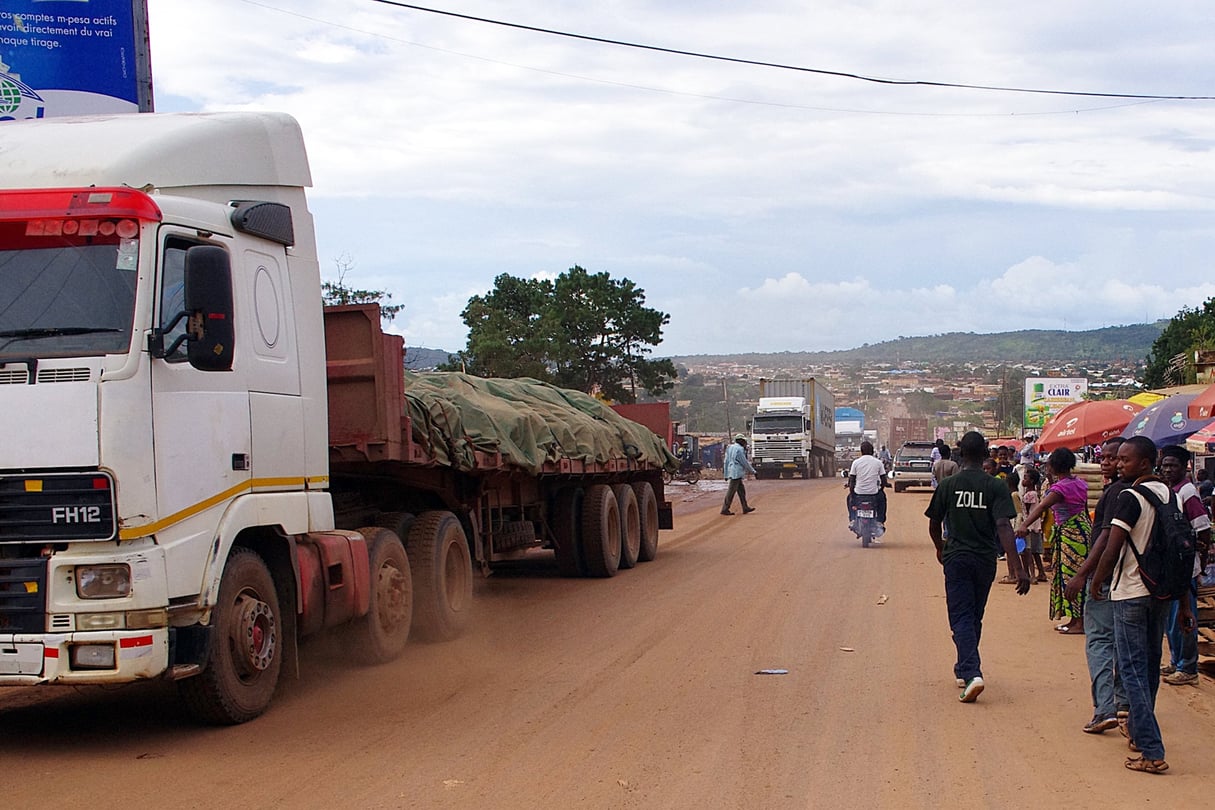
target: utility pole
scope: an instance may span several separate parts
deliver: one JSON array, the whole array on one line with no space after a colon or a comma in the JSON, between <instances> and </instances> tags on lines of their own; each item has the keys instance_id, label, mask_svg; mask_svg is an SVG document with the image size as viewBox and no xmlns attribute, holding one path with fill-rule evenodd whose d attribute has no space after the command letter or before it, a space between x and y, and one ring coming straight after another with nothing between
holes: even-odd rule
<instances>
[{"instance_id":1,"label":"utility pole","mask_svg":"<svg viewBox=\"0 0 1215 810\"><path fill-rule=\"evenodd\" d=\"M730 412L727 383L726 379L722 378L723 398L725 406L725 411L727 431L727 441L733 432L731 427Z\"/></svg>"}]
</instances>

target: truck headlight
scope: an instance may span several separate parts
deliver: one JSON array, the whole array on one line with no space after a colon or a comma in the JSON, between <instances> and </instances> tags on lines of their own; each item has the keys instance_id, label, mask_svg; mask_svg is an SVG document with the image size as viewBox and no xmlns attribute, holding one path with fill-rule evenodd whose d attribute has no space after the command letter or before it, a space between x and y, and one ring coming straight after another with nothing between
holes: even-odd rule
<instances>
[{"instance_id":1,"label":"truck headlight","mask_svg":"<svg viewBox=\"0 0 1215 810\"><path fill-rule=\"evenodd\" d=\"M70 662L72 668L80 670L89 669L114 669L116 660L115 655L115 649L113 643L91 644L75 645L70 648Z\"/></svg>"},{"instance_id":2,"label":"truck headlight","mask_svg":"<svg viewBox=\"0 0 1215 810\"><path fill-rule=\"evenodd\" d=\"M109 599L129 596L131 592L131 582L130 569L127 564L78 565L75 570L76 587L77 595L83 599Z\"/></svg>"}]
</instances>

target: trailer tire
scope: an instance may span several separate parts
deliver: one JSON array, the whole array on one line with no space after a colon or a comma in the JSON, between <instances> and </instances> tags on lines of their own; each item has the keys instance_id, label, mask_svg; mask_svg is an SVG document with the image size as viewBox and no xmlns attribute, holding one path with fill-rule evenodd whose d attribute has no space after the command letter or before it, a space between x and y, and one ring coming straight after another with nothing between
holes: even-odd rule
<instances>
[{"instance_id":1,"label":"trailer tire","mask_svg":"<svg viewBox=\"0 0 1215 810\"><path fill-rule=\"evenodd\" d=\"M657 499L652 486L649 482L637 482L632 485L637 499L641 533L638 561L643 562L652 561L656 557L658 548L659 518L658 514Z\"/></svg>"},{"instance_id":2,"label":"trailer tire","mask_svg":"<svg viewBox=\"0 0 1215 810\"><path fill-rule=\"evenodd\" d=\"M472 580L471 557L466 537L457 517L448 511L424 512L414 520L405 548L411 563L414 603L414 626L419 638L432 641L450 640L458 637L467 624L472 602Z\"/></svg>"},{"instance_id":3,"label":"trailer tire","mask_svg":"<svg viewBox=\"0 0 1215 810\"><path fill-rule=\"evenodd\" d=\"M617 501L620 517L621 536L620 569L632 569L639 559L641 540L641 527L639 507L635 491L629 483L615 484L612 489Z\"/></svg>"},{"instance_id":4,"label":"trailer tire","mask_svg":"<svg viewBox=\"0 0 1215 810\"><path fill-rule=\"evenodd\" d=\"M409 637L412 617L413 589L410 566L404 545L398 535L391 530L380 527L368 527L357 530L366 539L369 559L369 607L368 614L353 621L347 648L356 660L371 665L386 663L400 655Z\"/></svg>"},{"instance_id":5,"label":"trailer tire","mask_svg":"<svg viewBox=\"0 0 1215 810\"><path fill-rule=\"evenodd\" d=\"M596 484L587 489L583 503L582 538L588 575L595 577L613 577L619 568L621 546L621 518L616 498L611 488L604 484Z\"/></svg>"},{"instance_id":6,"label":"trailer tire","mask_svg":"<svg viewBox=\"0 0 1215 810\"><path fill-rule=\"evenodd\" d=\"M554 534L554 551L559 572L564 577L586 577L586 567L582 548L581 527L583 500L583 490L577 487L569 487L558 492L554 499L551 529Z\"/></svg>"},{"instance_id":7,"label":"trailer tire","mask_svg":"<svg viewBox=\"0 0 1215 810\"><path fill-rule=\"evenodd\" d=\"M189 713L201 722L217 725L235 725L258 717L269 705L277 686L285 645L279 635L283 627L275 584L265 563L257 553L247 548L235 547L229 555L221 578L217 601L212 611L212 623L207 645L206 663L201 674L178 682L179 693Z\"/></svg>"},{"instance_id":8,"label":"trailer tire","mask_svg":"<svg viewBox=\"0 0 1215 810\"><path fill-rule=\"evenodd\" d=\"M404 545L408 537L410 530L416 517L413 513L400 511L384 512L377 515L375 521L375 526L393 531Z\"/></svg>"}]
</instances>

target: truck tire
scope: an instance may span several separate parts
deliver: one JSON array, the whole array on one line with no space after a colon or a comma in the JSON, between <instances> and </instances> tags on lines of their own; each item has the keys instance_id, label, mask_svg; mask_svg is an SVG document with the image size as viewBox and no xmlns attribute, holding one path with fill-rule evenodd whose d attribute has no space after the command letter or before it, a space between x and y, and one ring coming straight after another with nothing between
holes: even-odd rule
<instances>
[{"instance_id":1,"label":"truck tire","mask_svg":"<svg viewBox=\"0 0 1215 810\"><path fill-rule=\"evenodd\" d=\"M375 519L375 526L391 530L404 543L408 537L413 523L416 518L412 513L400 511L378 513ZM370 543L368 547L370 551Z\"/></svg>"},{"instance_id":2,"label":"truck tire","mask_svg":"<svg viewBox=\"0 0 1215 810\"><path fill-rule=\"evenodd\" d=\"M619 566L621 547L621 520L617 500L610 486L597 484L587 488L583 504L582 536L587 572L591 577L611 577L616 574Z\"/></svg>"},{"instance_id":3,"label":"truck tire","mask_svg":"<svg viewBox=\"0 0 1215 810\"><path fill-rule=\"evenodd\" d=\"M639 562L648 562L656 558L658 547L659 519L658 514L657 499L652 486L649 482L637 482L632 485L637 498L641 532L641 539L638 557Z\"/></svg>"},{"instance_id":4,"label":"truck tire","mask_svg":"<svg viewBox=\"0 0 1215 810\"><path fill-rule=\"evenodd\" d=\"M459 636L468 622L472 599L472 580L471 557L464 531L455 515L446 511L424 512L414 520L406 544L406 552L411 563L414 605L414 628L419 638L432 641L450 640Z\"/></svg>"},{"instance_id":5,"label":"truck tire","mask_svg":"<svg viewBox=\"0 0 1215 810\"><path fill-rule=\"evenodd\" d=\"M262 558L250 549L235 547L229 555L221 578L217 601L212 611L212 623L205 664L201 674L178 682L179 692L188 711L200 722L217 725L232 725L245 722L262 714L271 702L281 670L284 644L279 635L282 628L281 615L275 584Z\"/></svg>"},{"instance_id":6,"label":"truck tire","mask_svg":"<svg viewBox=\"0 0 1215 810\"><path fill-rule=\"evenodd\" d=\"M365 537L368 549L370 574L369 585L369 609L368 614L353 621L347 645L352 657L364 664L381 664L395 659L403 650L409 636L412 616L413 588L410 568L405 548L399 536L391 530L379 527L365 527L357 531Z\"/></svg>"},{"instance_id":7,"label":"truck tire","mask_svg":"<svg viewBox=\"0 0 1215 810\"><path fill-rule=\"evenodd\" d=\"M619 569L632 569L638 561L641 541L641 529L639 507L635 492L629 483L613 485L612 489L615 496L620 516L620 527L621 547Z\"/></svg>"},{"instance_id":8,"label":"truck tire","mask_svg":"<svg viewBox=\"0 0 1215 810\"><path fill-rule=\"evenodd\" d=\"M577 487L569 487L558 492L554 499L552 516L550 528L554 534L554 551L559 573L565 577L586 577L586 568L582 546L581 528L583 501L583 490Z\"/></svg>"}]
</instances>

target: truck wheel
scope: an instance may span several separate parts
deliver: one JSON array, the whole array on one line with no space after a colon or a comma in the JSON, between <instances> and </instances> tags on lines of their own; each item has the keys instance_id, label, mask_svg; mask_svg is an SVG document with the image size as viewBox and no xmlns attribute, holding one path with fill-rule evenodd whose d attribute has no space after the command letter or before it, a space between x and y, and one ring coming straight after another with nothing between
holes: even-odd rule
<instances>
[{"instance_id":1,"label":"truck wheel","mask_svg":"<svg viewBox=\"0 0 1215 810\"><path fill-rule=\"evenodd\" d=\"M587 575L582 546L581 527L583 500L583 490L577 487L571 487L559 491L554 499L551 529L555 536L554 551L559 572L563 577L579 577Z\"/></svg>"},{"instance_id":2,"label":"truck wheel","mask_svg":"<svg viewBox=\"0 0 1215 810\"><path fill-rule=\"evenodd\" d=\"M637 498L641 533L638 561L643 562L652 561L657 556L658 544L659 523L657 501L653 488L649 482L637 482L632 485Z\"/></svg>"},{"instance_id":3,"label":"truck wheel","mask_svg":"<svg viewBox=\"0 0 1215 810\"><path fill-rule=\"evenodd\" d=\"M231 725L245 722L262 714L269 705L276 688L282 664L281 614L274 582L262 558L252 550L238 547L228 557L220 584L217 602L212 611L212 623L204 669L199 675L179 682L179 692L188 711L201 722L219 725Z\"/></svg>"},{"instance_id":4,"label":"truck wheel","mask_svg":"<svg viewBox=\"0 0 1215 810\"><path fill-rule=\"evenodd\" d=\"M406 548L411 565L414 600L414 625L420 638L435 641L453 639L460 635L468 620L472 598L471 556L463 529L455 515L446 511L434 511L421 514L411 526Z\"/></svg>"},{"instance_id":5,"label":"truck wheel","mask_svg":"<svg viewBox=\"0 0 1215 810\"><path fill-rule=\"evenodd\" d=\"M615 575L619 566L621 547L621 518L616 498L609 485L597 484L588 488L584 497L582 528L583 547L588 575L595 577L610 577Z\"/></svg>"},{"instance_id":6,"label":"truck wheel","mask_svg":"<svg viewBox=\"0 0 1215 810\"><path fill-rule=\"evenodd\" d=\"M348 647L355 658L364 664L381 664L395 659L405 647L410 631L413 597L413 590L409 563L404 546L398 535L386 528L368 527L357 530L366 538L369 556L369 609L367 615L354 620Z\"/></svg>"},{"instance_id":7,"label":"truck wheel","mask_svg":"<svg viewBox=\"0 0 1215 810\"><path fill-rule=\"evenodd\" d=\"M632 569L638 561L641 541L641 529L639 508L635 492L630 484L617 484L612 487L617 503L620 516L621 536L621 548L619 569Z\"/></svg>"}]
</instances>

